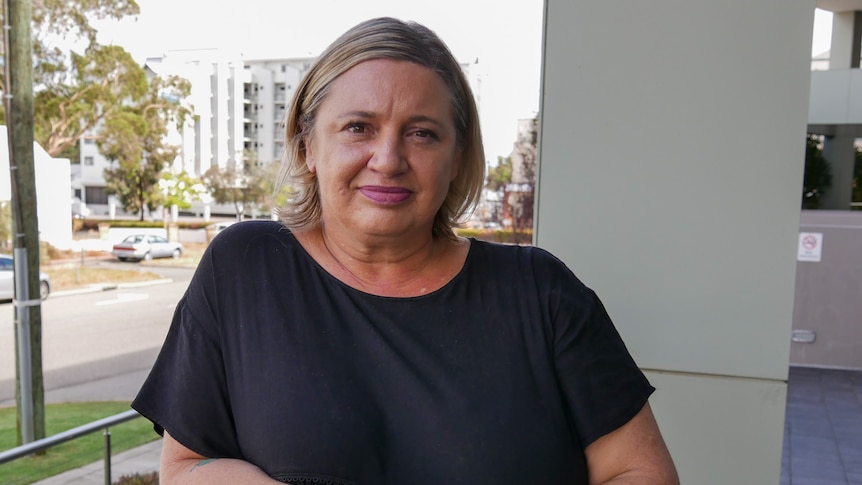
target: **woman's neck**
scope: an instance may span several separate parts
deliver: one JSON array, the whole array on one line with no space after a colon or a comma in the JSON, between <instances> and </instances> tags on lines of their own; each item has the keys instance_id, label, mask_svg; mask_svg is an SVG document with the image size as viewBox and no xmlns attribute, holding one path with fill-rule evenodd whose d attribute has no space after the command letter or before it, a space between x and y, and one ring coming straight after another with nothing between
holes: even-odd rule
<instances>
[{"instance_id":1,"label":"woman's neck","mask_svg":"<svg viewBox=\"0 0 862 485\"><path fill-rule=\"evenodd\" d=\"M327 231L326 226L322 225L298 234L297 238L312 258L337 279L356 289L377 295L398 297L419 296L439 289L451 280L462 269L470 243L461 239L455 241L443 238L423 237L390 239L384 238L369 238L365 239L340 237L338 231Z\"/></svg>"}]
</instances>

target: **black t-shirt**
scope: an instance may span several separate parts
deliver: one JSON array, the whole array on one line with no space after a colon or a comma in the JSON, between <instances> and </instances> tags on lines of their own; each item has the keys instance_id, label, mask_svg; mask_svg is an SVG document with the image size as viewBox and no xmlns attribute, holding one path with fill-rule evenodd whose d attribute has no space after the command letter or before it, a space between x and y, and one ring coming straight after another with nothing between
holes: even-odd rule
<instances>
[{"instance_id":1,"label":"black t-shirt","mask_svg":"<svg viewBox=\"0 0 862 485\"><path fill-rule=\"evenodd\" d=\"M560 484L587 483L583 447L627 422L643 407L653 389L635 365L598 298L557 259L540 248L501 245L472 240L464 267L452 281L429 295L407 298L380 297L355 290L331 276L306 253L290 232L275 222L248 222L231 226L212 241L176 311L164 346L133 407L188 448L207 457L235 457L254 463L274 478L289 483L379 484Z\"/></svg>"}]
</instances>

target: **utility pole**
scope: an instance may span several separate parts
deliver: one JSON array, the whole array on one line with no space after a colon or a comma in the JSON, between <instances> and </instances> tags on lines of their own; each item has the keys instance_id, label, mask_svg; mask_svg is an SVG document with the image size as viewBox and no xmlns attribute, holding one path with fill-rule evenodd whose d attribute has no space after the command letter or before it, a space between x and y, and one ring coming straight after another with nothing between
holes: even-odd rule
<instances>
[{"instance_id":1,"label":"utility pole","mask_svg":"<svg viewBox=\"0 0 862 485\"><path fill-rule=\"evenodd\" d=\"M17 399L19 442L23 444L45 437L44 394L41 347L41 305L39 285L39 242L35 184L34 155L34 107L31 26L32 16L32 0L3 0L4 20L5 89L4 96L9 152L11 181L15 291L14 305L16 325Z\"/></svg>"}]
</instances>

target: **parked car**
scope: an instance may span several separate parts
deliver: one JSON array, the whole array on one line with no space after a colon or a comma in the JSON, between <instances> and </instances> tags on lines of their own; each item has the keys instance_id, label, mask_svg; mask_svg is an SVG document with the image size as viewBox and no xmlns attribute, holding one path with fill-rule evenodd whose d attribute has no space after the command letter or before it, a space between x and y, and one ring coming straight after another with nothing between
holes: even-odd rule
<instances>
[{"instance_id":1,"label":"parked car","mask_svg":"<svg viewBox=\"0 0 862 485\"><path fill-rule=\"evenodd\" d=\"M10 300L14 298L14 266L13 257L9 255L0 254L0 300ZM51 291L51 281L49 276L43 272L40 272L40 298L43 300L47 298Z\"/></svg>"},{"instance_id":2,"label":"parked car","mask_svg":"<svg viewBox=\"0 0 862 485\"><path fill-rule=\"evenodd\" d=\"M113 245L112 254L117 257L120 261L133 260L146 260L169 257L178 258L181 256L183 249L181 243L169 241L163 237L155 235L149 235L139 234L126 237L123 241L117 244Z\"/></svg>"}]
</instances>

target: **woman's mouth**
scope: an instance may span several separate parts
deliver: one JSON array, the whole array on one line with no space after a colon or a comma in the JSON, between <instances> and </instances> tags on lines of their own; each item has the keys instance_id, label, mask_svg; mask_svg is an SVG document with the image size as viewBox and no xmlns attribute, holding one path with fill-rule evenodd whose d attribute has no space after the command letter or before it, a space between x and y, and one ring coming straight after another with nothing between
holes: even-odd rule
<instances>
[{"instance_id":1,"label":"woman's mouth","mask_svg":"<svg viewBox=\"0 0 862 485\"><path fill-rule=\"evenodd\" d=\"M408 199L412 193L410 190L400 187L370 186L362 186L359 190L365 197L379 204L398 204Z\"/></svg>"}]
</instances>

